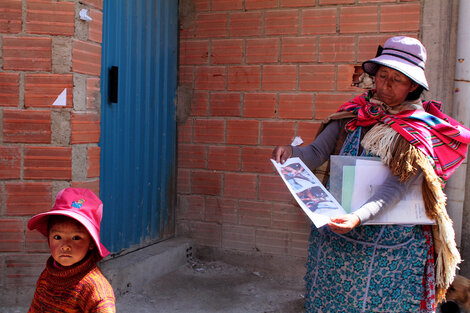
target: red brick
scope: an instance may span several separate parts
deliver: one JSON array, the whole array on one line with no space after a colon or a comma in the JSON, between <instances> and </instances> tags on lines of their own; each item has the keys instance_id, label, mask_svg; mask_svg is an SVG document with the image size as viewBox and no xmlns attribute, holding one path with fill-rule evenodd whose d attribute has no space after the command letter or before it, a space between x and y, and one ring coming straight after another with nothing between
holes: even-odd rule
<instances>
[{"instance_id":1,"label":"red brick","mask_svg":"<svg viewBox=\"0 0 470 313\"><path fill-rule=\"evenodd\" d=\"M17 110L5 109L3 113L3 141L13 143L43 143L47 144L51 142L51 111Z\"/></svg>"},{"instance_id":2,"label":"red brick","mask_svg":"<svg viewBox=\"0 0 470 313\"><path fill-rule=\"evenodd\" d=\"M271 214L272 204L270 203L255 201L251 201L239 200L239 216L241 225L258 226L270 226L271 222Z\"/></svg>"},{"instance_id":3,"label":"red brick","mask_svg":"<svg viewBox=\"0 0 470 313\"><path fill-rule=\"evenodd\" d=\"M253 94L249 93L245 93L244 99L243 116L250 118L272 118L276 116L276 98L277 98L275 93L255 93Z\"/></svg>"},{"instance_id":4,"label":"red brick","mask_svg":"<svg viewBox=\"0 0 470 313\"><path fill-rule=\"evenodd\" d=\"M184 124L182 123L178 123L178 128L177 126L178 133L177 143L191 143L192 141L192 128L193 130L192 123L192 119L187 119Z\"/></svg>"},{"instance_id":5,"label":"red brick","mask_svg":"<svg viewBox=\"0 0 470 313\"><path fill-rule=\"evenodd\" d=\"M195 120L194 124L194 128L193 141L196 143L224 143L224 120Z\"/></svg>"},{"instance_id":6,"label":"red brick","mask_svg":"<svg viewBox=\"0 0 470 313\"><path fill-rule=\"evenodd\" d=\"M337 90L340 91L359 91L358 88L352 85L353 81L353 75L355 71L354 65L352 64L344 64L342 65L338 65L338 69Z\"/></svg>"},{"instance_id":7,"label":"red brick","mask_svg":"<svg viewBox=\"0 0 470 313\"><path fill-rule=\"evenodd\" d=\"M50 72L52 67L52 42L51 38L41 37L3 37L3 70L26 71L46 71Z\"/></svg>"},{"instance_id":8,"label":"red brick","mask_svg":"<svg viewBox=\"0 0 470 313\"><path fill-rule=\"evenodd\" d=\"M25 245L25 249L27 252L44 253L50 253L50 250L48 245L47 238L36 230L31 231L27 230L25 236L26 234Z\"/></svg>"},{"instance_id":9,"label":"red brick","mask_svg":"<svg viewBox=\"0 0 470 313\"><path fill-rule=\"evenodd\" d=\"M320 37L319 54L319 62L350 62L354 61L355 57L355 41L354 37L350 36L337 36L333 37Z\"/></svg>"},{"instance_id":10,"label":"red brick","mask_svg":"<svg viewBox=\"0 0 470 313\"><path fill-rule=\"evenodd\" d=\"M243 56L243 40L239 39L222 39L218 40L214 39L216 40L212 40L211 51L211 64L241 64Z\"/></svg>"},{"instance_id":11,"label":"red brick","mask_svg":"<svg viewBox=\"0 0 470 313\"><path fill-rule=\"evenodd\" d=\"M100 138L100 119L99 114L95 113L82 113L72 112L71 119L71 131L72 129L71 138L71 143L73 144L94 143L98 143Z\"/></svg>"},{"instance_id":12,"label":"red brick","mask_svg":"<svg viewBox=\"0 0 470 313\"><path fill-rule=\"evenodd\" d=\"M223 37L227 37L228 33L228 13L202 13L198 15L197 23L196 36L200 38L208 38Z\"/></svg>"},{"instance_id":13,"label":"red brick","mask_svg":"<svg viewBox=\"0 0 470 313\"><path fill-rule=\"evenodd\" d=\"M213 0L212 3L212 11L220 11L235 10L239 10L243 9L243 0Z\"/></svg>"},{"instance_id":14,"label":"red brick","mask_svg":"<svg viewBox=\"0 0 470 313\"><path fill-rule=\"evenodd\" d=\"M75 25L75 4L72 2L62 2L40 1L27 1L26 22L26 32L34 34L60 35L65 36L70 36L74 35Z\"/></svg>"},{"instance_id":15,"label":"red brick","mask_svg":"<svg viewBox=\"0 0 470 313\"><path fill-rule=\"evenodd\" d=\"M101 45L96 43L92 43L79 40L73 40L72 71L74 72L92 75L96 76L100 76L101 66Z\"/></svg>"},{"instance_id":16,"label":"red brick","mask_svg":"<svg viewBox=\"0 0 470 313\"><path fill-rule=\"evenodd\" d=\"M315 6L315 4L316 0L280 0L280 6L281 8L288 7L310 7Z\"/></svg>"},{"instance_id":17,"label":"red brick","mask_svg":"<svg viewBox=\"0 0 470 313\"><path fill-rule=\"evenodd\" d=\"M288 119L313 119L313 94L279 94L279 118Z\"/></svg>"},{"instance_id":18,"label":"red brick","mask_svg":"<svg viewBox=\"0 0 470 313\"><path fill-rule=\"evenodd\" d=\"M308 252L308 243L309 231L306 231L302 233L296 233L290 232L291 241L291 245L289 255L296 256L302 258L307 258ZM305 218L307 219L306 215Z\"/></svg>"},{"instance_id":19,"label":"red brick","mask_svg":"<svg viewBox=\"0 0 470 313\"><path fill-rule=\"evenodd\" d=\"M341 8L340 15L340 33L363 33L378 32L378 6L360 6L358 7L345 7Z\"/></svg>"},{"instance_id":20,"label":"red brick","mask_svg":"<svg viewBox=\"0 0 470 313\"><path fill-rule=\"evenodd\" d=\"M230 14L230 20L229 31L230 37L243 37L260 36L262 33L262 12L246 12L240 13L236 12Z\"/></svg>"},{"instance_id":21,"label":"red brick","mask_svg":"<svg viewBox=\"0 0 470 313\"><path fill-rule=\"evenodd\" d=\"M208 105L209 97L208 92L204 92L194 91L192 100L191 105L191 115L194 116L207 116L208 114Z\"/></svg>"},{"instance_id":22,"label":"red brick","mask_svg":"<svg viewBox=\"0 0 470 313\"><path fill-rule=\"evenodd\" d=\"M255 234L256 238L256 249L261 253L265 253L279 255L285 255L289 253L289 233L284 231L273 230L263 229L257 229Z\"/></svg>"},{"instance_id":23,"label":"red brick","mask_svg":"<svg viewBox=\"0 0 470 313\"><path fill-rule=\"evenodd\" d=\"M27 108L32 107L41 107L45 108L49 107L53 107L52 105L60 94L62 93L64 89L67 89L67 95L66 99L67 105L64 107L71 108L73 104L73 78L72 74L25 74L25 105Z\"/></svg>"},{"instance_id":24,"label":"red brick","mask_svg":"<svg viewBox=\"0 0 470 313\"><path fill-rule=\"evenodd\" d=\"M210 116L232 116L239 117L241 114L241 98L240 93L212 93L210 97Z\"/></svg>"},{"instance_id":25,"label":"red brick","mask_svg":"<svg viewBox=\"0 0 470 313\"><path fill-rule=\"evenodd\" d=\"M225 146L210 146L208 153L208 169L212 170L231 171L236 171L240 168L239 163L240 156L239 147Z\"/></svg>"},{"instance_id":26,"label":"red brick","mask_svg":"<svg viewBox=\"0 0 470 313\"><path fill-rule=\"evenodd\" d=\"M224 223L229 223L234 224L238 223L238 202L236 199L232 199L217 197L206 197L205 202L205 221L209 222Z\"/></svg>"},{"instance_id":27,"label":"red brick","mask_svg":"<svg viewBox=\"0 0 470 313\"><path fill-rule=\"evenodd\" d=\"M27 287L34 288L37 280L40 274L45 267L46 261L50 254L41 255L27 254L16 254L12 255L5 255L5 266L6 270L4 274L5 276L5 285L11 287Z\"/></svg>"},{"instance_id":28,"label":"red brick","mask_svg":"<svg viewBox=\"0 0 470 313\"><path fill-rule=\"evenodd\" d=\"M18 73L8 73L0 72L0 107L7 106L12 106L17 107L19 103L19 78L20 78Z\"/></svg>"},{"instance_id":29,"label":"red brick","mask_svg":"<svg viewBox=\"0 0 470 313\"><path fill-rule=\"evenodd\" d=\"M246 62L250 64L257 63L255 64L264 63L277 63L279 59L280 47L279 38L259 38L255 39L246 39Z\"/></svg>"},{"instance_id":30,"label":"red brick","mask_svg":"<svg viewBox=\"0 0 470 313\"><path fill-rule=\"evenodd\" d=\"M257 145L259 136L259 121L255 120L227 120L227 136L226 140L227 144L244 145Z\"/></svg>"},{"instance_id":31,"label":"red brick","mask_svg":"<svg viewBox=\"0 0 470 313\"><path fill-rule=\"evenodd\" d=\"M299 89L302 91L333 91L335 87L335 65L319 65L301 65L299 69Z\"/></svg>"},{"instance_id":32,"label":"red brick","mask_svg":"<svg viewBox=\"0 0 470 313\"><path fill-rule=\"evenodd\" d=\"M302 35L336 34L337 12L337 8L330 8L320 9L316 8L314 9L306 9L302 11L302 24L301 31Z\"/></svg>"},{"instance_id":33,"label":"red brick","mask_svg":"<svg viewBox=\"0 0 470 313\"><path fill-rule=\"evenodd\" d=\"M245 0L245 7L247 10L262 9L277 8L278 6L278 0Z\"/></svg>"},{"instance_id":34,"label":"red brick","mask_svg":"<svg viewBox=\"0 0 470 313\"><path fill-rule=\"evenodd\" d=\"M265 65L263 68L263 75L262 86L263 90L274 90L278 91L285 90L295 90L296 88L297 73L295 65Z\"/></svg>"},{"instance_id":35,"label":"red brick","mask_svg":"<svg viewBox=\"0 0 470 313\"><path fill-rule=\"evenodd\" d=\"M71 180L72 152L71 147L25 147L24 158L24 179L44 179L67 180Z\"/></svg>"},{"instance_id":36,"label":"red brick","mask_svg":"<svg viewBox=\"0 0 470 313\"><path fill-rule=\"evenodd\" d=\"M184 66L180 65L178 68L178 81L180 85L191 86L189 87L193 86L194 78L194 67L192 66Z\"/></svg>"},{"instance_id":37,"label":"red brick","mask_svg":"<svg viewBox=\"0 0 470 313\"><path fill-rule=\"evenodd\" d=\"M185 40L181 40L179 43L179 63L182 65L187 65L206 64L208 63L209 47L209 40L199 40L195 41Z\"/></svg>"},{"instance_id":38,"label":"red brick","mask_svg":"<svg viewBox=\"0 0 470 313\"><path fill-rule=\"evenodd\" d=\"M213 66L209 67L198 67L196 70L196 76L195 83L196 89L201 90L224 90L226 82L226 76L225 67L219 66Z\"/></svg>"},{"instance_id":39,"label":"red brick","mask_svg":"<svg viewBox=\"0 0 470 313\"><path fill-rule=\"evenodd\" d=\"M411 3L409 4L405 4L385 5L381 6L380 17L380 32L393 32L416 31L420 31L420 12L421 8L420 3Z\"/></svg>"},{"instance_id":40,"label":"red brick","mask_svg":"<svg viewBox=\"0 0 470 313\"><path fill-rule=\"evenodd\" d=\"M261 140L261 145L271 145L275 146L279 145L290 144L294 137L294 130L295 124L294 122L280 121L266 121L262 123Z\"/></svg>"},{"instance_id":41,"label":"red brick","mask_svg":"<svg viewBox=\"0 0 470 313\"><path fill-rule=\"evenodd\" d=\"M271 173L275 170L270 160L273 148L246 147L242 147L242 172L267 173Z\"/></svg>"},{"instance_id":42,"label":"red brick","mask_svg":"<svg viewBox=\"0 0 470 313\"><path fill-rule=\"evenodd\" d=\"M88 40L100 43L102 43L102 39L103 19L103 14L100 10L90 9L90 14L89 14L92 19L93 20L89 23L88 32Z\"/></svg>"},{"instance_id":43,"label":"red brick","mask_svg":"<svg viewBox=\"0 0 470 313\"><path fill-rule=\"evenodd\" d=\"M87 178L92 178L99 177L100 175L100 147L87 147Z\"/></svg>"},{"instance_id":44,"label":"red brick","mask_svg":"<svg viewBox=\"0 0 470 313\"><path fill-rule=\"evenodd\" d=\"M261 70L259 66L231 66L228 70L228 90L237 91L251 91L260 89L260 78Z\"/></svg>"},{"instance_id":45,"label":"red brick","mask_svg":"<svg viewBox=\"0 0 470 313\"><path fill-rule=\"evenodd\" d=\"M299 10L283 10L281 11L267 11L265 14L265 35L294 35L298 34L299 28Z\"/></svg>"},{"instance_id":46,"label":"red brick","mask_svg":"<svg viewBox=\"0 0 470 313\"><path fill-rule=\"evenodd\" d=\"M226 173L225 173L224 186L224 196L239 199L256 199L257 195L257 176L253 174Z\"/></svg>"},{"instance_id":47,"label":"red brick","mask_svg":"<svg viewBox=\"0 0 470 313\"><path fill-rule=\"evenodd\" d=\"M190 170L186 169L183 169L178 167L177 182L177 192L178 194L185 193L190 193Z\"/></svg>"},{"instance_id":48,"label":"red brick","mask_svg":"<svg viewBox=\"0 0 470 313\"><path fill-rule=\"evenodd\" d=\"M319 4L322 5L329 5L346 4L354 4L355 0L320 0Z\"/></svg>"},{"instance_id":49,"label":"red brick","mask_svg":"<svg viewBox=\"0 0 470 313\"><path fill-rule=\"evenodd\" d=\"M207 152L206 147L202 145L184 144L179 143L178 148L178 168L202 168L200 169L206 168Z\"/></svg>"},{"instance_id":50,"label":"red brick","mask_svg":"<svg viewBox=\"0 0 470 313\"><path fill-rule=\"evenodd\" d=\"M221 225L216 224L212 223L199 222L189 223L189 231L188 235L199 245L212 247L216 247L220 248L221 242Z\"/></svg>"},{"instance_id":51,"label":"red brick","mask_svg":"<svg viewBox=\"0 0 470 313\"><path fill-rule=\"evenodd\" d=\"M292 196L282 179L278 176L274 176L260 175L259 178L259 192L258 190L260 200L279 201L283 201L287 202L292 200Z\"/></svg>"},{"instance_id":52,"label":"red brick","mask_svg":"<svg viewBox=\"0 0 470 313\"><path fill-rule=\"evenodd\" d=\"M316 58L316 39L309 37L287 37L283 38L281 52L281 61L286 63L293 62L301 63L304 62L314 62Z\"/></svg>"},{"instance_id":53,"label":"red brick","mask_svg":"<svg viewBox=\"0 0 470 313\"><path fill-rule=\"evenodd\" d=\"M0 163L0 176L3 180L10 179L19 179L21 174L21 148L16 146L0 146L0 156L1 154Z\"/></svg>"},{"instance_id":54,"label":"red brick","mask_svg":"<svg viewBox=\"0 0 470 313\"><path fill-rule=\"evenodd\" d=\"M86 95L87 109L90 110L94 110L98 111L100 108L100 79L98 78L87 78L86 83Z\"/></svg>"},{"instance_id":55,"label":"red brick","mask_svg":"<svg viewBox=\"0 0 470 313\"><path fill-rule=\"evenodd\" d=\"M362 62L375 57L377 50L378 45L383 45L390 36L388 35L379 35L375 36L360 36L358 41L357 56L357 61Z\"/></svg>"},{"instance_id":56,"label":"red brick","mask_svg":"<svg viewBox=\"0 0 470 313\"><path fill-rule=\"evenodd\" d=\"M255 229L252 227L240 226L223 224L222 229L222 246L226 249L236 250L241 251L255 251Z\"/></svg>"},{"instance_id":57,"label":"red brick","mask_svg":"<svg viewBox=\"0 0 470 313\"><path fill-rule=\"evenodd\" d=\"M315 109L315 119L324 119L333 113L335 113L341 105L350 100L353 96L350 94L318 94L316 98Z\"/></svg>"},{"instance_id":58,"label":"red brick","mask_svg":"<svg viewBox=\"0 0 470 313\"><path fill-rule=\"evenodd\" d=\"M47 211L51 208L52 192L52 183L41 182L37 183L20 182L18 183L5 183L5 199L6 215L13 216L33 215Z\"/></svg>"},{"instance_id":59,"label":"red brick","mask_svg":"<svg viewBox=\"0 0 470 313\"><path fill-rule=\"evenodd\" d=\"M92 179L94 180L84 181L75 181L71 183L71 187L78 188L87 188L91 190L98 196L99 196L99 187L100 183L99 179Z\"/></svg>"},{"instance_id":60,"label":"red brick","mask_svg":"<svg viewBox=\"0 0 470 313\"><path fill-rule=\"evenodd\" d=\"M0 251L5 252L14 252L23 251L23 247L24 241L23 234L24 230L23 225L23 221L20 219L0 219Z\"/></svg>"},{"instance_id":61,"label":"red brick","mask_svg":"<svg viewBox=\"0 0 470 313\"><path fill-rule=\"evenodd\" d=\"M103 9L103 0L80 0L81 3L89 5L101 10Z\"/></svg>"},{"instance_id":62,"label":"red brick","mask_svg":"<svg viewBox=\"0 0 470 313\"><path fill-rule=\"evenodd\" d=\"M276 229L282 230L301 231L307 232L311 223L310 220L300 207L292 205L293 204L274 203L272 213L272 227Z\"/></svg>"},{"instance_id":63,"label":"red brick","mask_svg":"<svg viewBox=\"0 0 470 313\"><path fill-rule=\"evenodd\" d=\"M222 174L214 171L193 171L191 177L191 190L192 194L214 195L216 196L221 195L222 185Z\"/></svg>"},{"instance_id":64,"label":"red brick","mask_svg":"<svg viewBox=\"0 0 470 313\"><path fill-rule=\"evenodd\" d=\"M298 126L297 135L297 136L301 137L304 142L304 146L306 144L310 144L315 138L321 123L317 122L299 122Z\"/></svg>"},{"instance_id":65,"label":"red brick","mask_svg":"<svg viewBox=\"0 0 470 313\"><path fill-rule=\"evenodd\" d=\"M22 0L4 0L0 2L0 33L20 33L22 29Z\"/></svg>"},{"instance_id":66,"label":"red brick","mask_svg":"<svg viewBox=\"0 0 470 313\"><path fill-rule=\"evenodd\" d=\"M197 221L202 221L204 216L204 197L197 195L179 195L178 198L178 219L188 219L192 221L199 220Z\"/></svg>"}]
</instances>

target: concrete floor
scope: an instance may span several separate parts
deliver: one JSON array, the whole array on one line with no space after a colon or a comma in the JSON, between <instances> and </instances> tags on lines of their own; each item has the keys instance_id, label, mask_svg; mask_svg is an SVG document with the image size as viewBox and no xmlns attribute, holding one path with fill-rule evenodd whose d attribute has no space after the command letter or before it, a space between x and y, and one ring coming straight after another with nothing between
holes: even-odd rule
<instances>
[{"instance_id":1,"label":"concrete floor","mask_svg":"<svg viewBox=\"0 0 470 313\"><path fill-rule=\"evenodd\" d=\"M206 313L218 312L233 313L262 312L297 313L303 312L303 282L270 277L263 273L249 271L244 268L227 264L219 261L203 262L193 260L180 268L151 282L146 288L139 292L130 291L118 296L116 306L118 312L166 313L171 312Z\"/></svg>"}]
</instances>

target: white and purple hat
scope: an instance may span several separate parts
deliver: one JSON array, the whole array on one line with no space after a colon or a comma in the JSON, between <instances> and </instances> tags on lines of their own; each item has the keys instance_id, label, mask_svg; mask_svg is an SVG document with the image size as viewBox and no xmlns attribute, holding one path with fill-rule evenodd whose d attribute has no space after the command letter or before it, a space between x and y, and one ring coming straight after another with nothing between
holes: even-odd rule
<instances>
[{"instance_id":1,"label":"white and purple hat","mask_svg":"<svg viewBox=\"0 0 470 313\"><path fill-rule=\"evenodd\" d=\"M426 49L425 48L420 41L414 38L403 36L397 36L388 39L385 43L383 49L380 45L376 57L364 62L362 66L365 72L373 76L374 76L381 65L394 69L402 73L418 84L422 86L427 90L429 89L424 70L427 57Z\"/></svg>"}]
</instances>

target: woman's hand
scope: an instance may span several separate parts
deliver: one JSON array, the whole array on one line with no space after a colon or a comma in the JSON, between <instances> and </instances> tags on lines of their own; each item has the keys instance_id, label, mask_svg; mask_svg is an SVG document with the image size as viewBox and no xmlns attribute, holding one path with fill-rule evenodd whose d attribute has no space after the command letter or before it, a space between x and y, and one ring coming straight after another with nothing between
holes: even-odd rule
<instances>
[{"instance_id":1,"label":"woman's hand","mask_svg":"<svg viewBox=\"0 0 470 313\"><path fill-rule=\"evenodd\" d=\"M288 145L284 145L286 146L278 146L273 150L272 155L272 159L276 161L278 163L284 164L286 160L290 158L292 156L293 152L292 146Z\"/></svg>"},{"instance_id":2,"label":"woman's hand","mask_svg":"<svg viewBox=\"0 0 470 313\"><path fill-rule=\"evenodd\" d=\"M360 224L360 220L358 216L354 214L347 214L340 216L331 218L331 221L327 224L333 232L340 234L344 234L350 231L354 228Z\"/></svg>"}]
</instances>

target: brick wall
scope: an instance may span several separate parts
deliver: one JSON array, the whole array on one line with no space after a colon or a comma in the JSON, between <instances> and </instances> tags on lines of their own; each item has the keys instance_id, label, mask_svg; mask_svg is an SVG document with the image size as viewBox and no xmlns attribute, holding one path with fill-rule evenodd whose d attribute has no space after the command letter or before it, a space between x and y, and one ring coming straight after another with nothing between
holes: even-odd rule
<instances>
[{"instance_id":1,"label":"brick wall","mask_svg":"<svg viewBox=\"0 0 470 313\"><path fill-rule=\"evenodd\" d=\"M49 210L57 192L61 189L70 186L82 186L90 188L98 193L99 183L99 149L97 145L100 134L100 105L99 82L101 55L102 0L59 1L45 0L1 0L0 5L0 246L0 287L2 304L20 300L8 296L16 287L30 294L35 288L23 288L34 285L49 253L46 241L38 232L28 231L26 225L32 215ZM67 106L52 106L63 89L67 90ZM79 19L78 12L83 8L89 9L93 22L85 22Z\"/></svg>"},{"instance_id":2,"label":"brick wall","mask_svg":"<svg viewBox=\"0 0 470 313\"><path fill-rule=\"evenodd\" d=\"M180 29L179 84L193 91L188 120L179 125L178 152L178 232L192 237L201 245L217 249L305 257L310 223L301 210L291 204L292 199L281 179L274 172L269 159L274 145L289 144L295 136L301 136L305 143L311 143L321 120L336 110L339 105L361 91L351 85L355 65L375 55L377 46L393 35L403 34L416 37L420 36L421 14L421 1L373 0L188 0L180 2Z\"/></svg>"}]
</instances>

